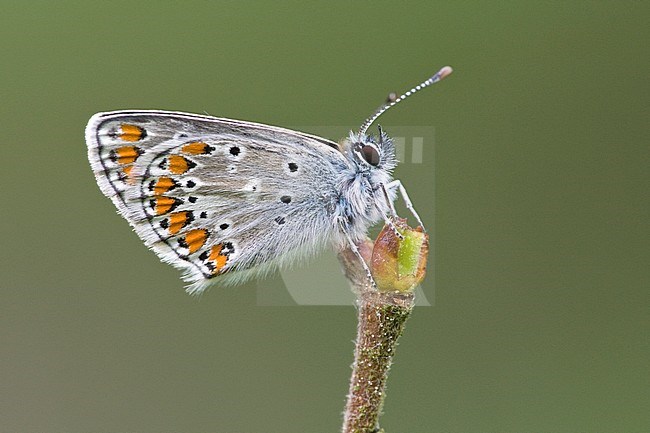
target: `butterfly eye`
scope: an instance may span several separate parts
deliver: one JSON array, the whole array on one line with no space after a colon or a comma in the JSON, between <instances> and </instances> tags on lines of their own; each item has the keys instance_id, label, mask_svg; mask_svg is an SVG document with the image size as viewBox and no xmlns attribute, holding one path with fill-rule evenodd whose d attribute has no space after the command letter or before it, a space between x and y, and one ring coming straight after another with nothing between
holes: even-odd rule
<instances>
[{"instance_id":1,"label":"butterfly eye","mask_svg":"<svg viewBox=\"0 0 650 433\"><path fill-rule=\"evenodd\" d=\"M358 156L371 166L378 166L380 161L380 155L379 151L375 146L371 144L367 144L357 143L354 148L354 149Z\"/></svg>"},{"instance_id":2,"label":"butterfly eye","mask_svg":"<svg viewBox=\"0 0 650 433\"><path fill-rule=\"evenodd\" d=\"M380 157L378 149L372 145L361 145L358 150L360 154L367 163L373 166L377 166L380 161Z\"/></svg>"}]
</instances>

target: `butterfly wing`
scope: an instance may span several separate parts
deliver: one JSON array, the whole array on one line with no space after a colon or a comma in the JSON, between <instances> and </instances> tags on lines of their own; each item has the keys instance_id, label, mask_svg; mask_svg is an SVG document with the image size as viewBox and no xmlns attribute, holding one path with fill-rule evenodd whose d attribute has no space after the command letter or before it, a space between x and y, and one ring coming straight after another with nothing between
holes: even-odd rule
<instances>
[{"instance_id":1,"label":"butterfly wing","mask_svg":"<svg viewBox=\"0 0 650 433\"><path fill-rule=\"evenodd\" d=\"M183 277L190 285L187 291L200 293L211 281L238 282L254 274L266 272L302 253L314 251L329 239L335 229L331 215L338 199L336 188L338 176L348 166L336 143L318 137L285 129L248 122L182 113L157 111L118 111L93 115L86 129L89 160L101 190L108 196L146 244L165 261L185 271Z\"/></svg>"}]
</instances>

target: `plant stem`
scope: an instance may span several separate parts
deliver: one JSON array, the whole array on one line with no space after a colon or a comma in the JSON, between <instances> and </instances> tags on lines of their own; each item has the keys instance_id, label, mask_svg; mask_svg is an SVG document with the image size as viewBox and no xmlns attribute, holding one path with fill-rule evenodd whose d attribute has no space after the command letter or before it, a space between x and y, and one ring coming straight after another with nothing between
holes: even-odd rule
<instances>
[{"instance_id":1,"label":"plant stem","mask_svg":"<svg viewBox=\"0 0 650 433\"><path fill-rule=\"evenodd\" d=\"M412 292L380 291L370 285L365 271L360 265L358 257L350 250L339 252L339 259L352 286L357 295L358 323L353 369L344 417L342 433L370 433L384 431L379 429L379 418L385 398L386 381L398 340L403 331L405 323L412 311L414 303L414 296ZM362 256L370 258L373 246L369 240L358 245Z\"/></svg>"},{"instance_id":2,"label":"plant stem","mask_svg":"<svg viewBox=\"0 0 650 433\"><path fill-rule=\"evenodd\" d=\"M413 294L397 294L374 292L364 292L359 300L357 337L355 351L355 357L344 419L343 433L367 433L379 431L379 417L384 403L386 383L398 339L403 331L405 323L412 311L413 303Z\"/></svg>"}]
</instances>

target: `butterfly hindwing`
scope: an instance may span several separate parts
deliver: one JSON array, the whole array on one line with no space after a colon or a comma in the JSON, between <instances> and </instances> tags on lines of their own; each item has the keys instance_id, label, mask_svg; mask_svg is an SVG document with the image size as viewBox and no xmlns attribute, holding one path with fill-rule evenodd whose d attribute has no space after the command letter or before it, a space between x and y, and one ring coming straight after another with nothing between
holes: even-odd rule
<instances>
[{"instance_id":1,"label":"butterfly hindwing","mask_svg":"<svg viewBox=\"0 0 650 433\"><path fill-rule=\"evenodd\" d=\"M101 189L113 202L143 240L164 260L185 271L184 279L192 283L189 291L202 291L208 281L216 278L223 282L237 281L257 272L262 272L300 252L315 248L324 243L335 228L328 213L337 198L331 179L345 167L346 162L335 143L314 136L266 125L173 112L147 111L123 111L97 114L90 121L86 131L89 158Z\"/></svg>"}]
</instances>

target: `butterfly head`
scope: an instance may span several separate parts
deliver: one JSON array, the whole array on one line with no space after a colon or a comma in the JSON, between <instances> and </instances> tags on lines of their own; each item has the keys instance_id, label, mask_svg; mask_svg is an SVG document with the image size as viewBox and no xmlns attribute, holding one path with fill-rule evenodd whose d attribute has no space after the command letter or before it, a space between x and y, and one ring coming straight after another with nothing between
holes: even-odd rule
<instances>
[{"instance_id":1,"label":"butterfly head","mask_svg":"<svg viewBox=\"0 0 650 433\"><path fill-rule=\"evenodd\" d=\"M375 136L351 132L348 139L344 144L344 150L349 160L355 164L359 171L364 172L370 172L377 170L391 171L397 164L395 153L395 147L392 139L388 136L379 127L379 134Z\"/></svg>"}]
</instances>

